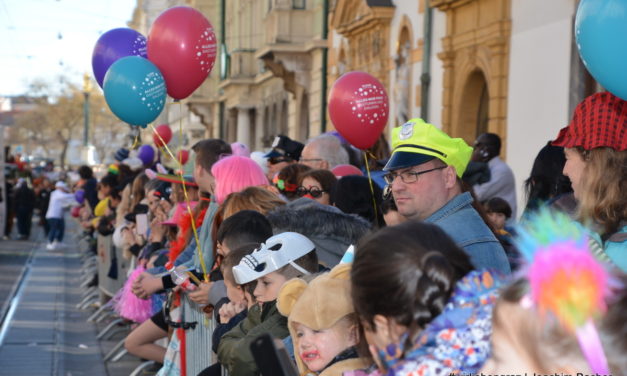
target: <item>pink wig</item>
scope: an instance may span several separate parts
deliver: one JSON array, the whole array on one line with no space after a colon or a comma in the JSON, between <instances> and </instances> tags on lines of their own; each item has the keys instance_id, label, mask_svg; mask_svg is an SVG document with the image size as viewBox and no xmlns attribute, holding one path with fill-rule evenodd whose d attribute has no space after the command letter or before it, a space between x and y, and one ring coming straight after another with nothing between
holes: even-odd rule
<instances>
[{"instance_id":1,"label":"pink wig","mask_svg":"<svg viewBox=\"0 0 627 376\"><path fill-rule=\"evenodd\" d=\"M227 196L234 192L238 192L248 187L264 185L268 184L268 180L260 166L250 158L236 155L223 158L214 164L211 170L212 174L215 178L216 183L214 192L216 200L219 204L223 203Z\"/></svg>"}]
</instances>

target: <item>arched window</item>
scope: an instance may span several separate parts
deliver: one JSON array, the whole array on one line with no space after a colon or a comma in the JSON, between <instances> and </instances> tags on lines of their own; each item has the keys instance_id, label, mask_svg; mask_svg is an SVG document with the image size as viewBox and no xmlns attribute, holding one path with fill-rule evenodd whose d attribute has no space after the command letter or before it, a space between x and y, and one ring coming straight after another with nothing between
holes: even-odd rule
<instances>
[{"instance_id":1,"label":"arched window","mask_svg":"<svg viewBox=\"0 0 627 376\"><path fill-rule=\"evenodd\" d=\"M462 97L459 118L459 128L460 134L457 135L471 142L480 134L488 131L489 117L489 92L487 82L483 72L479 70L474 70L468 77L462 92Z\"/></svg>"}]
</instances>

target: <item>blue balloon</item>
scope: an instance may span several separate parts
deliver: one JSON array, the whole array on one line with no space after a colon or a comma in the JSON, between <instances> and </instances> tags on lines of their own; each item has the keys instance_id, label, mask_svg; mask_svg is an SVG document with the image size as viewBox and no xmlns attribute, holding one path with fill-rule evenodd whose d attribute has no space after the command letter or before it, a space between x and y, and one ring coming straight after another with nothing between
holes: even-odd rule
<instances>
[{"instance_id":1,"label":"blue balloon","mask_svg":"<svg viewBox=\"0 0 627 376\"><path fill-rule=\"evenodd\" d=\"M592 76L606 89L623 100L627 100L627 0L583 0L579 3L575 23L575 29L577 45L581 59Z\"/></svg>"},{"instance_id":2,"label":"blue balloon","mask_svg":"<svg viewBox=\"0 0 627 376\"><path fill-rule=\"evenodd\" d=\"M111 110L117 117L131 125L138 125L143 127L155 120L162 111L165 104L167 90L163 76L157 67L147 59L135 56L129 56L120 59L112 64L105 76L104 83L104 96Z\"/></svg>"},{"instance_id":3,"label":"blue balloon","mask_svg":"<svg viewBox=\"0 0 627 376\"><path fill-rule=\"evenodd\" d=\"M103 87L103 82L105 74L113 63L123 57L128 56L139 56L147 59L146 37L134 30L129 28L118 28L107 31L99 38L94 48L92 55L92 65L94 76L100 87Z\"/></svg>"}]
</instances>

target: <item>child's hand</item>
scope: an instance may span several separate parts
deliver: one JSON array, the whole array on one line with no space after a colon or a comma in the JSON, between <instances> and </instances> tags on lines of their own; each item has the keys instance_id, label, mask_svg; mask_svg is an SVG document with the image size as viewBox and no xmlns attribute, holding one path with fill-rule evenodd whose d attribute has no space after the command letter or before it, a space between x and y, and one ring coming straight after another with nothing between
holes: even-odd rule
<instances>
[{"instance_id":1,"label":"child's hand","mask_svg":"<svg viewBox=\"0 0 627 376\"><path fill-rule=\"evenodd\" d=\"M230 302L223 305L222 306L219 311L220 323L225 324L229 322L233 317L244 310L247 306L246 302L241 302L237 303L233 302Z\"/></svg>"}]
</instances>

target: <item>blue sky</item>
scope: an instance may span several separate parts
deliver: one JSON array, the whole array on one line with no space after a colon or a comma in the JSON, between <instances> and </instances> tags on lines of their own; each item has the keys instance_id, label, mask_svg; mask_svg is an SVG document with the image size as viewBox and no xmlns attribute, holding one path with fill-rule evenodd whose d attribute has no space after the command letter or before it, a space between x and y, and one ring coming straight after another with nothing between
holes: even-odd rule
<instances>
[{"instance_id":1,"label":"blue sky","mask_svg":"<svg viewBox=\"0 0 627 376\"><path fill-rule=\"evenodd\" d=\"M54 83L62 74L72 81L81 84L83 72L92 75L91 58L93 48L100 34L117 27L126 27L136 4L136 0L0 0L0 95L18 95L27 92L28 83L37 78L41 78Z\"/></svg>"}]
</instances>

